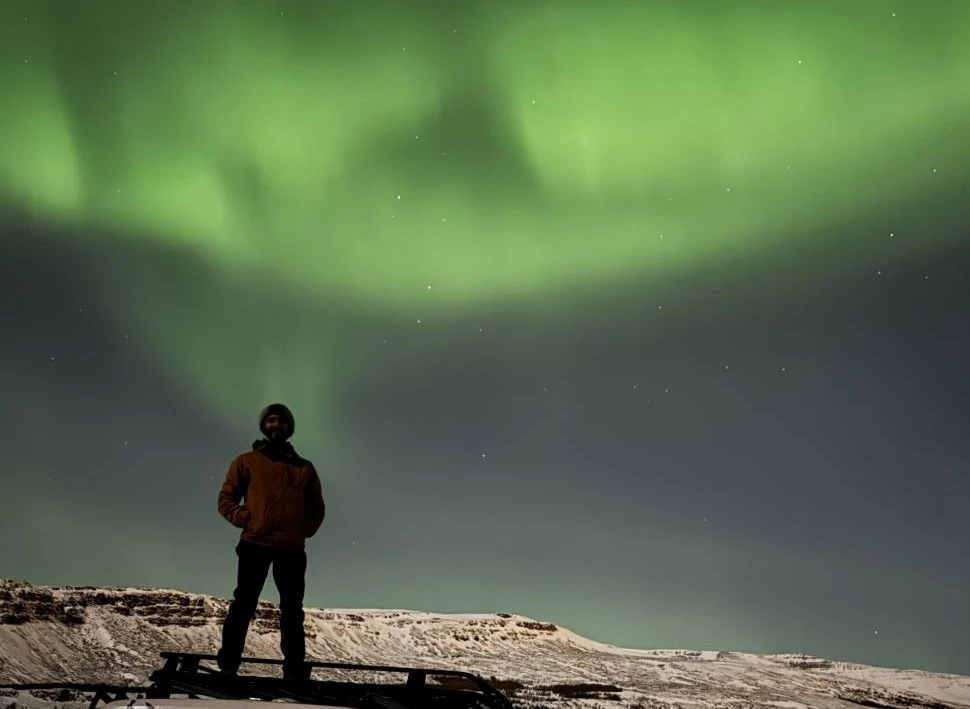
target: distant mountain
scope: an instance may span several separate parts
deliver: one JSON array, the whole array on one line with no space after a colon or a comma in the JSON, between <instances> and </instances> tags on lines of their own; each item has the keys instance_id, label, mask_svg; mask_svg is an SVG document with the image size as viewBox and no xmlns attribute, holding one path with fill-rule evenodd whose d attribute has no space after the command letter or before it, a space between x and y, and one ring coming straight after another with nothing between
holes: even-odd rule
<instances>
[{"instance_id":1,"label":"distant mountain","mask_svg":"<svg viewBox=\"0 0 970 709\"><path fill-rule=\"evenodd\" d=\"M315 659L467 670L492 680L520 707L591 709L672 709L676 707L713 707L809 709L876 707L899 709L970 709L970 677L879 668L835 662L803 655L770 655L679 650L649 651L622 649L588 640L556 625L511 614L448 615L396 610L328 610L307 608L308 654ZM0 581L0 683L62 681L140 684L160 665L159 651L215 652L221 625L228 600L169 589L125 589L82 587L39 587L20 581ZM278 658L277 606L262 601L248 639L246 654ZM38 703L38 698L13 695L0 696L0 707Z\"/></svg>"}]
</instances>

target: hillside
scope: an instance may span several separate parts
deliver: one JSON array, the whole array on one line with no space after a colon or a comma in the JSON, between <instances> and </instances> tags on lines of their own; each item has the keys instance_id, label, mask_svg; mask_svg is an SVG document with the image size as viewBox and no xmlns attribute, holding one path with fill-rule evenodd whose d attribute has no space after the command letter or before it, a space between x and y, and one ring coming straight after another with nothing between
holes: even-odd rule
<instances>
[{"instance_id":1,"label":"hillside","mask_svg":"<svg viewBox=\"0 0 970 709\"><path fill-rule=\"evenodd\" d=\"M679 650L633 651L596 643L555 625L513 615L446 615L398 610L307 609L308 655L323 660L422 666L467 670L498 681L517 706L622 709L664 709L676 707L825 708L869 706L899 708L970 709L970 677L866 667L799 655L760 656L740 653ZM0 683L61 680L142 683L159 664L158 653L163 650L215 652L227 600L169 589L117 589L82 587L40 587L17 581L0 581ZM263 601L249 636L246 654L278 657L277 608ZM30 698L8 695L0 698L3 707Z\"/></svg>"}]
</instances>

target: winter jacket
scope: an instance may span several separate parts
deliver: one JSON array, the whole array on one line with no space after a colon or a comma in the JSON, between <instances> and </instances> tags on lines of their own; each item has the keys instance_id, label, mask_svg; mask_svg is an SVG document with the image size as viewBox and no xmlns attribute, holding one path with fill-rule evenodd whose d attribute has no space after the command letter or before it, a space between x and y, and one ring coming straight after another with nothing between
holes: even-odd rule
<instances>
[{"instance_id":1,"label":"winter jacket","mask_svg":"<svg viewBox=\"0 0 970 709\"><path fill-rule=\"evenodd\" d=\"M230 465L218 497L218 512L229 522L242 530L240 539L277 549L303 548L306 539L313 536L322 524L325 514L325 506L320 479L312 463L300 457L289 443L280 443L261 440L253 443L252 450L237 456Z\"/></svg>"}]
</instances>

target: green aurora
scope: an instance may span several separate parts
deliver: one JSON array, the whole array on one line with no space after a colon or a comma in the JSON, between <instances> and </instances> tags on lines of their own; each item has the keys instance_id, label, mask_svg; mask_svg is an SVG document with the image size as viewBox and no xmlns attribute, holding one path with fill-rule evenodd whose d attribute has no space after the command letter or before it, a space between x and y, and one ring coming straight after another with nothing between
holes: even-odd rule
<instances>
[{"instance_id":1,"label":"green aurora","mask_svg":"<svg viewBox=\"0 0 970 709\"><path fill-rule=\"evenodd\" d=\"M966 128L970 114L970 6L945 2L530 2L402 3L95 1L82 3L9 1L0 8L0 196L10 208L78 228L78 238L141 240L195 255L213 275L173 287L159 267L103 276L127 296L112 307L141 335L139 342L187 391L198 391L219 414L247 424L258 401L286 397L312 421L336 373L356 365L338 323L309 328L330 305L415 320L451 317L510 301L532 303L588 288L684 277L715 264L753 260L815 234L822 254L847 256L853 244L819 237L827 225L911 200L970 165L970 139L956 152L943 137ZM252 342L252 320L276 316L294 335L287 350ZM913 239L906 249L931 248L928 240Z\"/></svg>"}]
</instances>

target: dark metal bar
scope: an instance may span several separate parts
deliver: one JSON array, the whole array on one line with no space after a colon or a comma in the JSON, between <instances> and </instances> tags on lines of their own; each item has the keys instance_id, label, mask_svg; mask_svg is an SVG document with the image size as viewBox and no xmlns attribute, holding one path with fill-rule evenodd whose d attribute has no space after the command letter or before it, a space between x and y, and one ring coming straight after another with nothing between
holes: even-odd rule
<instances>
[{"instance_id":1,"label":"dark metal bar","mask_svg":"<svg viewBox=\"0 0 970 709\"><path fill-rule=\"evenodd\" d=\"M0 685L0 689L32 691L64 689L81 692L95 692L102 691L108 693L122 693L126 694L144 692L149 691L148 687L83 683L56 682L36 683L4 684Z\"/></svg>"},{"instance_id":2,"label":"dark metal bar","mask_svg":"<svg viewBox=\"0 0 970 709\"><path fill-rule=\"evenodd\" d=\"M365 682L305 679L293 682L276 677L253 675L224 675L200 663L204 661L216 662L216 656L196 653L162 652L163 666L151 674L149 687L82 683L35 683L0 685L0 689L17 689L26 691L66 689L93 694L89 709L96 709L99 704L127 698L134 694L146 699L164 699L176 695L225 699L291 699L305 704L353 706L363 709L422 709L432 697L445 700L443 706L465 709L484 703L494 709L514 709L507 697L480 677L471 673L453 670L315 661L307 662L305 667L364 672L404 674L406 678L399 684L374 684ZM434 676L461 678L471 683L476 690L430 685L426 679ZM242 664L282 665L282 660L267 658L245 657Z\"/></svg>"},{"instance_id":3,"label":"dark metal bar","mask_svg":"<svg viewBox=\"0 0 970 709\"><path fill-rule=\"evenodd\" d=\"M426 676L445 676L465 679L473 683L480 692L498 702L500 706L510 709L511 705L506 697L480 677L472 673L458 670L420 668L384 665L315 661L309 661L304 664L310 668L333 669L353 671L394 673L410 675L415 672L420 672ZM161 653L162 657L176 662L191 660L197 669L200 660L217 661L217 656L209 654L184 653L167 651ZM247 664L282 665L283 659L251 657L243 657L240 662ZM153 674L152 681L156 680Z\"/></svg>"}]
</instances>

